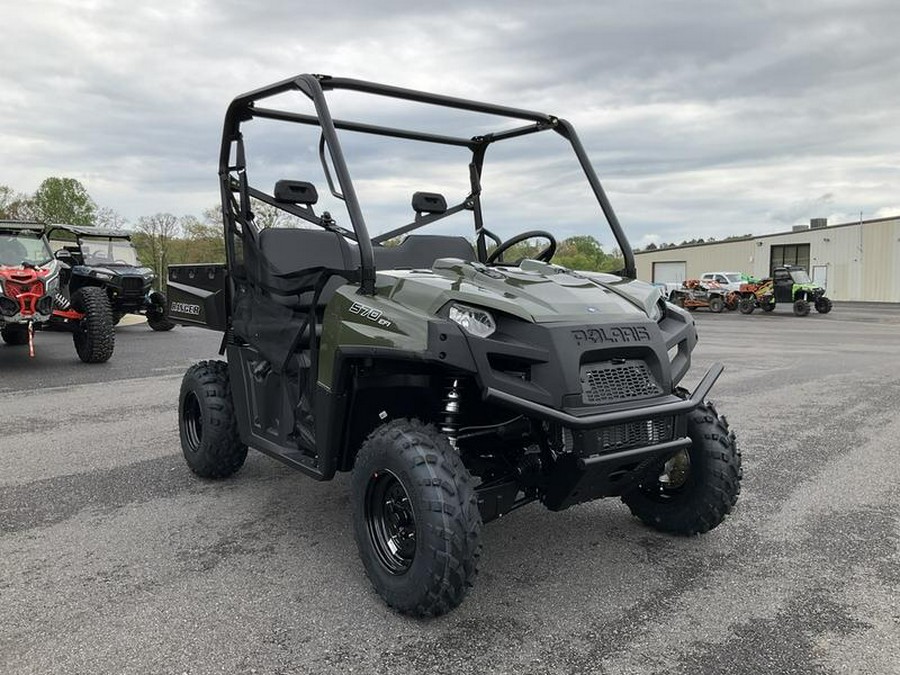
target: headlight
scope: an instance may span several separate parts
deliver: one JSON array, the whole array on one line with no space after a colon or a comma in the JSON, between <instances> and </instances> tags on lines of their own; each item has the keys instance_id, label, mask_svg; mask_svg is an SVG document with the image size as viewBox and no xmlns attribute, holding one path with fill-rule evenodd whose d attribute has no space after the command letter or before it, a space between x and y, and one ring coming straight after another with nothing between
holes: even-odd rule
<instances>
[{"instance_id":1,"label":"headlight","mask_svg":"<svg viewBox=\"0 0 900 675\"><path fill-rule=\"evenodd\" d=\"M656 322L661 322L665 318L667 309L666 308L667 303L664 298L660 297L654 304L650 312L649 317L652 320Z\"/></svg>"},{"instance_id":2,"label":"headlight","mask_svg":"<svg viewBox=\"0 0 900 675\"><path fill-rule=\"evenodd\" d=\"M45 280L45 293L51 293L57 290L59 283L59 275L57 274L50 278Z\"/></svg>"},{"instance_id":3,"label":"headlight","mask_svg":"<svg viewBox=\"0 0 900 675\"><path fill-rule=\"evenodd\" d=\"M449 319L456 323L468 333L474 336L484 338L489 336L495 332L496 328L496 324L491 314L485 310L455 303L450 305L449 312Z\"/></svg>"},{"instance_id":4,"label":"headlight","mask_svg":"<svg viewBox=\"0 0 900 675\"><path fill-rule=\"evenodd\" d=\"M139 267L136 271L142 275L146 279L153 279L155 275L153 271L149 268L145 267Z\"/></svg>"},{"instance_id":5,"label":"headlight","mask_svg":"<svg viewBox=\"0 0 900 675\"><path fill-rule=\"evenodd\" d=\"M115 275L111 272L107 270L99 269L95 269L91 271L93 276L100 279L107 280L113 279Z\"/></svg>"}]
</instances>

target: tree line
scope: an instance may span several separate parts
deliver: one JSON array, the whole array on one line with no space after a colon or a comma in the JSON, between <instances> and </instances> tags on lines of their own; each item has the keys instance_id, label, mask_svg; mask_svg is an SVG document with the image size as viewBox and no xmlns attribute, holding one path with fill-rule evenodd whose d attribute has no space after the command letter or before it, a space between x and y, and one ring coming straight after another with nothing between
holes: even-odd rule
<instances>
[{"instance_id":1,"label":"tree line","mask_svg":"<svg viewBox=\"0 0 900 675\"><path fill-rule=\"evenodd\" d=\"M166 280L166 269L169 264L212 262L224 262L225 255L221 211L218 206L209 207L199 217L192 215L177 216L166 212L141 217L131 223L112 208L98 206L78 179L51 177L44 180L33 195L22 193L0 184L0 220L37 220L41 222L104 227L129 230L140 261L155 271L159 280ZM571 269L611 272L621 269L625 264L617 248L608 254L594 237L580 234L559 242L552 262ZM255 220L261 227L290 226L293 219L282 211L267 204L258 203L254 207ZM514 261L520 258L534 257L547 243L536 239L519 245L505 254L505 260Z\"/></svg>"},{"instance_id":2,"label":"tree line","mask_svg":"<svg viewBox=\"0 0 900 675\"><path fill-rule=\"evenodd\" d=\"M731 235L719 240L712 236L705 238L697 238L683 241L679 243L670 243L664 242L657 244L652 242L643 248L636 248L634 252L648 251L652 251L670 248L708 243L714 243L718 241L727 241L753 238L753 234L744 234L742 235Z\"/></svg>"}]
</instances>

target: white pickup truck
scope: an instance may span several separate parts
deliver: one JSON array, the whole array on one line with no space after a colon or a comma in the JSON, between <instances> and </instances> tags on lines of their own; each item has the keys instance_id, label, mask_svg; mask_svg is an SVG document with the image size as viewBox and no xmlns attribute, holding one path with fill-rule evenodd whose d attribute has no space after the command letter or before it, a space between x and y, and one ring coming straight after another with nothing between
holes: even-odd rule
<instances>
[{"instance_id":1,"label":"white pickup truck","mask_svg":"<svg viewBox=\"0 0 900 675\"><path fill-rule=\"evenodd\" d=\"M701 281L714 281L720 284L721 286L730 291L738 291L743 282L741 273L736 272L707 272L702 274Z\"/></svg>"}]
</instances>

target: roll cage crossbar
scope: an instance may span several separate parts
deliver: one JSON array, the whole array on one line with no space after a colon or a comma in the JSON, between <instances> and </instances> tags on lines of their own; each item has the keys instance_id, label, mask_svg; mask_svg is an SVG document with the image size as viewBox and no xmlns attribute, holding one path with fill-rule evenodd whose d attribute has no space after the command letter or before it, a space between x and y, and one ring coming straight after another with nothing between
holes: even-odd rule
<instances>
[{"instance_id":1,"label":"roll cage crossbar","mask_svg":"<svg viewBox=\"0 0 900 675\"><path fill-rule=\"evenodd\" d=\"M236 259L233 233L257 235L249 202L251 197L275 206L316 225L335 230L355 240L359 247L361 270L361 293L374 294L375 270L373 243L377 244L463 210L473 210L476 231L476 248L479 261L487 259L485 236L491 236L484 228L480 198L481 190L480 180L486 149L492 143L552 129L569 141L624 257L624 275L631 278L636 276L633 252L600 182L572 125L566 120L542 113L352 79L310 74L303 74L241 95L233 100L226 113L219 163L219 172L228 263L230 269ZM337 134L339 130L467 148L472 152L470 171L471 192L463 202L439 213L418 216L412 223L373 238L369 235ZM321 130L320 154L332 193L345 201L353 231L337 228L331 220L314 216L311 209L277 201L271 196L248 185L241 124L256 118L318 126ZM345 90L520 120L529 122L522 126L467 138L333 119L326 101L325 91ZM312 115L255 106L257 102L290 91L299 91L312 101L316 114ZM326 148L338 183L333 186L325 160Z\"/></svg>"}]
</instances>

